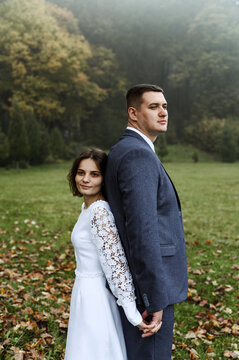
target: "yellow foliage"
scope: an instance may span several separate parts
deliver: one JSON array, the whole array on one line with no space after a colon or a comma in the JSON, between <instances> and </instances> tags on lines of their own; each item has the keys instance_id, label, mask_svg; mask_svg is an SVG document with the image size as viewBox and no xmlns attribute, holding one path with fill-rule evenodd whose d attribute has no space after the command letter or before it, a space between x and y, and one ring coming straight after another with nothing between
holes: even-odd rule
<instances>
[{"instance_id":1,"label":"yellow foliage","mask_svg":"<svg viewBox=\"0 0 239 360\"><path fill-rule=\"evenodd\" d=\"M76 80L77 82L77 79L81 79L79 80L83 82L88 82L88 78L87 75L81 72L80 73L79 71L78 76Z\"/></svg>"},{"instance_id":2,"label":"yellow foliage","mask_svg":"<svg viewBox=\"0 0 239 360\"><path fill-rule=\"evenodd\" d=\"M5 81L11 89L11 97L17 96L21 109L33 108L37 116L41 118L50 120L69 118L69 114L72 110L71 97L78 104L77 111L84 112L85 103L90 104L89 99L94 95L94 106L105 97L105 91L89 79L85 72L87 68L88 59L92 56L90 45L82 35L76 34L77 23L71 13L54 5L47 4L44 0L8 0L0 5L0 64L5 72ZM0 79L0 96L4 91L5 87Z\"/></svg>"}]
</instances>

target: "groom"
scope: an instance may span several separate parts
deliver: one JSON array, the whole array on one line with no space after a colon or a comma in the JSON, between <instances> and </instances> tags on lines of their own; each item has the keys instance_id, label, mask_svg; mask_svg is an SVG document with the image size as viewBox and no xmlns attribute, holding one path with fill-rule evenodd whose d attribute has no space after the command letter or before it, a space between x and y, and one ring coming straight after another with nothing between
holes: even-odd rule
<instances>
[{"instance_id":1,"label":"groom","mask_svg":"<svg viewBox=\"0 0 239 360\"><path fill-rule=\"evenodd\" d=\"M121 310L121 315L128 356L128 360L170 360L173 338L174 304L185 300L187 296L187 271L185 243L180 202L175 187L154 151L154 142L159 134L167 131L168 118L167 103L161 88L155 85L141 84L130 88L126 94L128 113L128 126L123 136L112 148L109 154L105 180L108 200L116 222L134 280L137 306L143 317L154 326L153 331L142 334L137 327L131 326Z\"/></svg>"}]
</instances>

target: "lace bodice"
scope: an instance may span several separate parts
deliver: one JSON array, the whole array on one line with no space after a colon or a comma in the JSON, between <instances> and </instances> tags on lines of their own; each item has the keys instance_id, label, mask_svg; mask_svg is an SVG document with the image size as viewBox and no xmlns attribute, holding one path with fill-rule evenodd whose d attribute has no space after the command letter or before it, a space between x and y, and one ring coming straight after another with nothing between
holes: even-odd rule
<instances>
[{"instance_id":1,"label":"lace bodice","mask_svg":"<svg viewBox=\"0 0 239 360\"><path fill-rule=\"evenodd\" d=\"M129 321L134 325L140 324L142 318L136 307L133 281L115 223L113 215L107 202L100 200L95 202L85 209L83 205L81 214L72 232L72 240L75 250L75 254L77 262L76 275L80 277L89 277L102 275L106 277L110 288L117 301L118 305L122 306Z\"/></svg>"}]
</instances>

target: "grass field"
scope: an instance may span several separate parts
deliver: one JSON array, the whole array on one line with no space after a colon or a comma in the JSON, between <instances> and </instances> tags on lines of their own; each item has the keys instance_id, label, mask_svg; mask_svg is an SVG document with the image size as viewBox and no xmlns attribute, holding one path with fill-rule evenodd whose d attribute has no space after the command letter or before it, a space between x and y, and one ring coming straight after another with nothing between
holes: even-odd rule
<instances>
[{"instance_id":1,"label":"grass field","mask_svg":"<svg viewBox=\"0 0 239 360\"><path fill-rule=\"evenodd\" d=\"M0 339L0 359L63 359L68 317L70 296L74 275L74 254L70 239L70 232L80 212L81 200L72 197L69 191L66 176L70 163L64 163L59 165L42 166L25 170L0 170L0 235L1 245L0 274L1 278L0 293L1 298ZM187 242L189 273L189 296L187 301L176 306L173 358L178 360L185 359L222 359L239 357L238 337L239 333L238 302L239 294L237 287L239 276L238 245L239 241L239 164L203 163L193 164L189 163L167 163L166 167L176 185L181 199L184 217L184 224Z\"/></svg>"}]
</instances>

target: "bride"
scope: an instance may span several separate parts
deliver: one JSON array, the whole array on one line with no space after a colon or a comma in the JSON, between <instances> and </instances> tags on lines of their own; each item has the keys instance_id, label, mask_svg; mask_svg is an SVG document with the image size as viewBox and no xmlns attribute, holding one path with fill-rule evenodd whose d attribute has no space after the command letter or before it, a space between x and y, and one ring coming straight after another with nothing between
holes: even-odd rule
<instances>
[{"instance_id":1,"label":"bride","mask_svg":"<svg viewBox=\"0 0 239 360\"><path fill-rule=\"evenodd\" d=\"M74 162L68 175L69 185L74 196L83 196L84 200L79 218L73 229L71 237L75 252L76 261L75 280L72 293L65 356L65 360L127 360L125 344L119 312L117 304L122 307L129 322L144 332L150 331L153 327L145 322L136 307L133 281L110 208L106 200L103 179L107 156L103 151L96 149L91 149L82 153Z\"/></svg>"}]
</instances>

